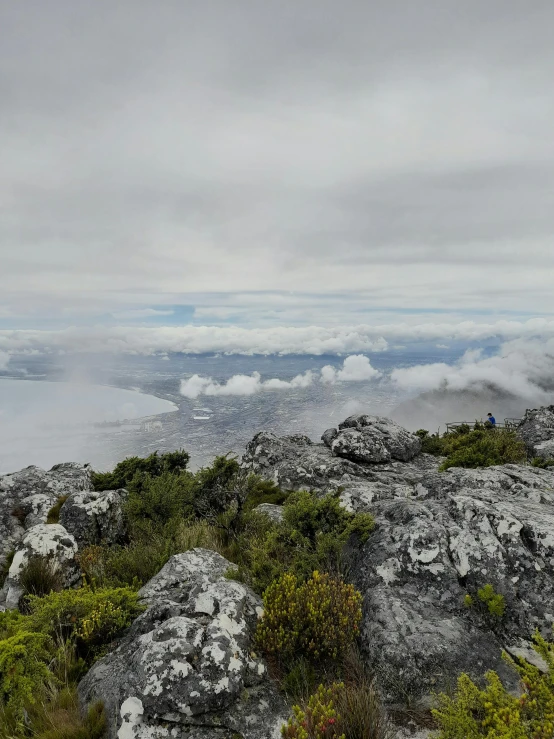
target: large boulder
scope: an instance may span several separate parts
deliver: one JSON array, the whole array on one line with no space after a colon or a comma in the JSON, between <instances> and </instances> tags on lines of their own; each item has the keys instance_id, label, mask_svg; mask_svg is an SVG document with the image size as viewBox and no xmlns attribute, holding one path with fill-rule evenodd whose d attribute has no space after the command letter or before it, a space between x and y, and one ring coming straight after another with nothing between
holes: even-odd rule
<instances>
[{"instance_id":1,"label":"large boulder","mask_svg":"<svg viewBox=\"0 0 554 739\"><path fill-rule=\"evenodd\" d=\"M26 530L38 524L45 523L48 513L60 497L68 496L77 491L91 490L91 466L72 463L56 465L49 471L33 466L11 474L0 476L0 564L4 562L7 554L14 549L22 539Z\"/></svg>"},{"instance_id":2,"label":"large boulder","mask_svg":"<svg viewBox=\"0 0 554 739\"><path fill-rule=\"evenodd\" d=\"M408 696L429 696L436 690L449 689L462 671L479 680L489 668L497 671L510 687L516 687L517 678L501 658L504 648L514 654L529 653L530 640L536 629L551 638L554 619L554 472L525 465L506 465L475 470L454 468L438 473L439 460L421 453L408 462L392 461L379 464L336 457L330 447L264 433L256 436L249 445L242 464L287 488L311 488L323 494L339 489L343 505L350 510L371 512L377 525L364 547L354 546L347 552L350 576L364 597L362 645L370 667L376 671L388 700L403 700ZM506 599L503 617L491 615L476 593L488 583ZM327 435L331 448L342 429ZM473 597L473 606L467 607L465 595ZM345 429L364 430L348 424Z\"/></svg>"},{"instance_id":3,"label":"large boulder","mask_svg":"<svg viewBox=\"0 0 554 739\"><path fill-rule=\"evenodd\" d=\"M93 491L75 492L65 501L60 510L60 522L75 538L80 547L103 543L110 545L120 543L125 539L127 531L123 507L127 497L127 491L123 489L97 492Z\"/></svg>"},{"instance_id":4,"label":"large boulder","mask_svg":"<svg viewBox=\"0 0 554 739\"><path fill-rule=\"evenodd\" d=\"M554 459L554 405L543 407L537 409L527 410L523 419L517 430L518 436L524 441L529 452L533 456L545 459Z\"/></svg>"},{"instance_id":5,"label":"large boulder","mask_svg":"<svg viewBox=\"0 0 554 739\"><path fill-rule=\"evenodd\" d=\"M6 580L0 593L0 605L7 609L14 609L18 607L21 597L24 593L20 579L22 573L31 560L36 557L48 561L54 570L58 572L61 588L68 588L79 584L81 575L79 566L76 560L77 544L73 536L69 534L63 526L56 524L38 524L27 531L15 552Z\"/></svg>"},{"instance_id":6,"label":"large boulder","mask_svg":"<svg viewBox=\"0 0 554 739\"><path fill-rule=\"evenodd\" d=\"M395 460L407 462L421 452L421 442L419 438L388 418L366 415L353 415L340 424L336 433L334 429L329 429L323 434L322 439L335 455L357 462L368 463L380 463Z\"/></svg>"},{"instance_id":7,"label":"large boulder","mask_svg":"<svg viewBox=\"0 0 554 739\"><path fill-rule=\"evenodd\" d=\"M265 663L254 653L252 636L262 603L246 586L226 579L225 574L232 564L217 554L201 548L173 556L164 567L139 593L148 609L135 622L116 650L96 663L80 684L79 692L84 705L101 698L106 706L109 739L146 739L152 737L187 737L231 739L235 734L247 739L277 739L288 712L275 687L268 678Z\"/></svg>"}]
</instances>

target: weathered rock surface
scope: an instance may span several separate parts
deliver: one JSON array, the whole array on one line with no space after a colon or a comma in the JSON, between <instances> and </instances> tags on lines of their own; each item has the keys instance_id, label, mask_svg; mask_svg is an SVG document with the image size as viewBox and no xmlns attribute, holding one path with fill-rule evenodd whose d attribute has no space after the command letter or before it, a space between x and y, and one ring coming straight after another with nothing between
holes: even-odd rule
<instances>
[{"instance_id":1,"label":"weathered rock surface","mask_svg":"<svg viewBox=\"0 0 554 739\"><path fill-rule=\"evenodd\" d=\"M277 739L288 712L273 684L268 679L264 662L253 652L252 635L262 603L245 585L225 579L224 574L232 565L217 553L196 549L173 557L165 566L140 592L148 609L135 622L116 650L95 664L78 687L82 701L87 704L101 698L105 703L108 718L110 739L148 739L161 737L207 739L231 739L235 733L246 739Z\"/></svg>"},{"instance_id":2,"label":"weathered rock surface","mask_svg":"<svg viewBox=\"0 0 554 739\"><path fill-rule=\"evenodd\" d=\"M267 516L270 520L276 523L280 523L283 519L283 510L282 506L268 503L264 503L257 506L253 509L253 512Z\"/></svg>"},{"instance_id":3,"label":"weathered rock surface","mask_svg":"<svg viewBox=\"0 0 554 739\"><path fill-rule=\"evenodd\" d=\"M475 470L453 468L439 474L439 459L420 454L408 462L370 464L334 456L332 449L338 435L319 446L304 437L284 437L262 432L249 443L242 464L289 489L305 488L326 492L342 487L341 500L351 510L372 512L378 526L364 547L352 546L349 556L352 579L364 595L363 644L369 662L380 676L381 684L391 701L448 687L463 670L480 679L487 669L496 669L509 685L515 685L515 677L501 659L502 648L516 649L529 642L536 627L549 637L554 619L554 472L516 464ZM505 597L506 606L503 618L491 616L475 594L487 582ZM463 600L468 592L474 597L475 605L468 609Z\"/></svg>"},{"instance_id":4,"label":"weathered rock surface","mask_svg":"<svg viewBox=\"0 0 554 739\"><path fill-rule=\"evenodd\" d=\"M25 567L33 557L46 558L59 573L61 586L67 588L77 585L81 578L80 569L75 559L77 552L77 543L64 527L58 524L38 524L27 531L17 548L9 570L7 578L0 593L0 605L8 609L17 608L23 592L20 582L20 576Z\"/></svg>"},{"instance_id":5,"label":"weathered rock surface","mask_svg":"<svg viewBox=\"0 0 554 739\"><path fill-rule=\"evenodd\" d=\"M322 439L335 455L357 462L379 463L394 460L409 461L421 451L421 442L419 438L388 418L366 415L353 415L340 424L338 430L329 429L323 434Z\"/></svg>"},{"instance_id":6,"label":"weathered rock surface","mask_svg":"<svg viewBox=\"0 0 554 739\"><path fill-rule=\"evenodd\" d=\"M121 489L101 492L93 491L88 491L73 493L62 506L60 512L60 522L75 538L80 547L103 543L111 545L122 542L126 535L126 527L123 506L127 498L127 490Z\"/></svg>"},{"instance_id":7,"label":"weathered rock surface","mask_svg":"<svg viewBox=\"0 0 554 739\"><path fill-rule=\"evenodd\" d=\"M529 452L534 456L546 459L554 459L554 405L537 409L527 410L521 424L517 430L518 436L524 441Z\"/></svg>"},{"instance_id":8,"label":"weathered rock surface","mask_svg":"<svg viewBox=\"0 0 554 739\"><path fill-rule=\"evenodd\" d=\"M15 548L22 539L26 529L45 522L48 513L60 496L67 496L77 491L91 490L91 466L69 463L54 466L49 472L33 466L8 475L0 476L0 564L4 562L6 554Z\"/></svg>"}]
</instances>

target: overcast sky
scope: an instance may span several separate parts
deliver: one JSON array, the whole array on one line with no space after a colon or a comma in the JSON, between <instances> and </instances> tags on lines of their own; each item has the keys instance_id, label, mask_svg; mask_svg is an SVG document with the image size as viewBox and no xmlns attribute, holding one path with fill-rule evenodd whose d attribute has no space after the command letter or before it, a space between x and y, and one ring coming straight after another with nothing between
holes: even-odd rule
<instances>
[{"instance_id":1,"label":"overcast sky","mask_svg":"<svg viewBox=\"0 0 554 739\"><path fill-rule=\"evenodd\" d=\"M266 2L259 0L26 0L0 0L0 322L6 351L15 347L12 329L56 330L71 326L104 326L112 332L120 326L234 325L247 328L374 325L516 321L553 316L554 132L554 4L549 0L391 0L384 2L321 0Z\"/></svg>"}]
</instances>

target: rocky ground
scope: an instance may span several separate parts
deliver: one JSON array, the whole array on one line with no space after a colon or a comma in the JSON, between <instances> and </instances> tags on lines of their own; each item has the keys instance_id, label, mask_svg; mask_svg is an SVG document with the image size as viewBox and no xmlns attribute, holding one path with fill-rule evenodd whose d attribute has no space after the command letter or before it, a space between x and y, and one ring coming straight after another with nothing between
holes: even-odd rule
<instances>
[{"instance_id":1,"label":"rocky ground","mask_svg":"<svg viewBox=\"0 0 554 739\"><path fill-rule=\"evenodd\" d=\"M503 650L537 660L529 645L535 629L550 637L554 618L554 471L520 464L473 470L454 468L438 473L440 459L422 454L419 439L388 419L357 415L323 434L321 444L299 435L279 438L271 433L260 433L248 444L242 466L278 483L283 489L312 489L324 494L339 490L344 507L373 513L377 526L365 545L353 541L346 552L349 575L364 597L362 648L389 704L426 703L435 690L451 688L459 674L465 671L478 680L488 668L496 670L508 686L516 687L514 674L500 658ZM267 674L267 667L253 649L252 632L262 603L248 587L224 578L230 563L214 552L196 549L174 557L140 592L146 608L114 651L95 664L79 686L84 705L100 696L106 704L111 737L143 739L157 737L209 739L276 739L288 710ZM0 608L15 608L21 595L18 574L33 554L49 555L58 563L68 588L80 577L74 559L80 545L121 539L123 491L92 492L88 466L60 465L47 472L33 468L0 478L0 557L16 550L0 599ZM520 430L531 454L542 457L554 442L554 407L528 412ZM488 583L505 598L504 615L492 615L476 595ZM47 513L60 496L69 496L61 508L59 524L45 526ZM266 505L266 513L279 521L280 508Z\"/></svg>"}]
</instances>

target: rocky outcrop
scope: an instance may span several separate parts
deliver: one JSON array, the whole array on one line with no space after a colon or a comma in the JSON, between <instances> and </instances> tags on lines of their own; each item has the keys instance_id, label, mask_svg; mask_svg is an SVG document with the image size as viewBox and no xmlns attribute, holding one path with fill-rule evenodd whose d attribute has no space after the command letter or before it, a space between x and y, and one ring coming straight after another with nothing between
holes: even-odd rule
<instances>
[{"instance_id":1,"label":"rocky outcrop","mask_svg":"<svg viewBox=\"0 0 554 739\"><path fill-rule=\"evenodd\" d=\"M372 512L377 526L364 547L352 546L348 554L350 575L364 597L362 641L368 661L377 674L389 700L395 701L449 687L463 670L479 680L487 669L498 670L508 685L515 686L515 678L501 658L502 650L526 650L536 628L550 637L554 614L554 472L529 466L510 465L474 470L452 468L439 474L439 459L420 454L408 462L370 463L335 456L333 447L342 429L336 435L327 432L325 444L315 444L304 437L278 437L268 433L258 434L247 447L243 465L289 489L306 488L326 492L341 488L341 501L350 510ZM476 594L487 583L505 598L504 616L492 616ZM473 605L468 607L464 596L472 595Z\"/></svg>"},{"instance_id":2,"label":"rocky outcrop","mask_svg":"<svg viewBox=\"0 0 554 739\"><path fill-rule=\"evenodd\" d=\"M368 463L375 463L388 462L392 460L409 461L421 451L421 442L419 438L394 422L387 418L365 415L353 415L340 424L338 430L330 429L324 432L322 439L335 455L357 462Z\"/></svg>"},{"instance_id":3,"label":"rocky outcrop","mask_svg":"<svg viewBox=\"0 0 554 739\"><path fill-rule=\"evenodd\" d=\"M63 526L55 524L38 524L27 531L17 548L12 562L9 569L7 578L0 593L0 605L7 609L14 609L18 607L23 591L20 580L21 574L30 560L36 557L47 560L50 565L59 575L60 587L65 588L73 587L79 583L81 575L79 566L76 561L77 547L76 541L66 530Z\"/></svg>"},{"instance_id":4,"label":"rocky outcrop","mask_svg":"<svg viewBox=\"0 0 554 739\"><path fill-rule=\"evenodd\" d=\"M104 701L108 718L110 739L146 739L152 737L194 737L200 739L231 739L235 733L246 739L277 739L288 712L276 689L267 676L266 666L253 649L252 636L261 606L259 599L245 585L225 579L225 573L232 565L217 553L196 549L173 557L164 567L139 593L148 609L135 622L116 650L95 664L78 687L84 704L100 699Z\"/></svg>"},{"instance_id":5,"label":"rocky outcrop","mask_svg":"<svg viewBox=\"0 0 554 739\"><path fill-rule=\"evenodd\" d=\"M122 542L127 534L123 506L127 498L127 490L121 489L109 491L88 491L73 493L62 506L60 512L60 522L75 538L80 547L103 543L110 545Z\"/></svg>"},{"instance_id":6,"label":"rocky outcrop","mask_svg":"<svg viewBox=\"0 0 554 739\"><path fill-rule=\"evenodd\" d=\"M253 510L254 513L261 514L267 517L272 521L276 523L280 523L283 519L283 510L282 506L274 504L268 503L264 503L255 507Z\"/></svg>"},{"instance_id":7,"label":"rocky outcrop","mask_svg":"<svg viewBox=\"0 0 554 739\"><path fill-rule=\"evenodd\" d=\"M537 409L527 410L523 419L517 430L518 436L524 441L529 452L532 456L547 459L554 459L554 405Z\"/></svg>"},{"instance_id":8,"label":"rocky outcrop","mask_svg":"<svg viewBox=\"0 0 554 739\"><path fill-rule=\"evenodd\" d=\"M91 466L70 463L57 465L48 471L32 466L12 474L0 476L0 564L4 562L6 555L15 548L22 539L26 530L36 525L45 523L49 511L60 497L68 496L77 491L91 490Z\"/></svg>"}]
</instances>

